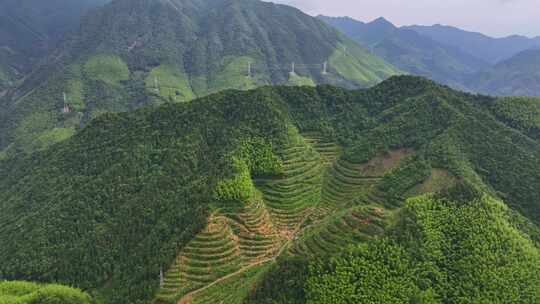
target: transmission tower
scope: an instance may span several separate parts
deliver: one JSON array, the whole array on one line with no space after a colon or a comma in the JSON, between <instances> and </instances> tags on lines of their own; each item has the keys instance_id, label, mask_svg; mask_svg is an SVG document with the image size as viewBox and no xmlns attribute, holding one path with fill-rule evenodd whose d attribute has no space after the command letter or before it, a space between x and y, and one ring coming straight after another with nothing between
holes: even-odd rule
<instances>
[{"instance_id":1,"label":"transmission tower","mask_svg":"<svg viewBox=\"0 0 540 304\"><path fill-rule=\"evenodd\" d=\"M70 113L70 109L67 101L67 97L65 92L63 92L63 106L62 113Z\"/></svg>"},{"instance_id":2,"label":"transmission tower","mask_svg":"<svg viewBox=\"0 0 540 304\"><path fill-rule=\"evenodd\" d=\"M154 89L157 94L159 94L160 90L159 91L159 86L158 77L155 77L154 80L154 87L155 85Z\"/></svg>"}]
</instances>

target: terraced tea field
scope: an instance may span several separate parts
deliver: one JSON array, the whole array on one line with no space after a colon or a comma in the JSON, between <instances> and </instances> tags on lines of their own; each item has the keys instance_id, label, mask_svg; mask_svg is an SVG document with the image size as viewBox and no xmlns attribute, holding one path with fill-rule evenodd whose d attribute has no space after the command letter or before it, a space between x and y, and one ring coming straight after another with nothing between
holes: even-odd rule
<instances>
[{"instance_id":1,"label":"terraced tea field","mask_svg":"<svg viewBox=\"0 0 540 304\"><path fill-rule=\"evenodd\" d=\"M388 223L392 215L392 212L379 207L371 206L363 206L359 207L355 207L342 211L337 212L325 219L311 226L298 236L298 240L290 250L290 254L307 256L313 258L320 258L332 254L340 252L349 245L366 241L372 238L383 234Z\"/></svg>"},{"instance_id":2,"label":"terraced tea field","mask_svg":"<svg viewBox=\"0 0 540 304\"><path fill-rule=\"evenodd\" d=\"M282 240L269 220L269 216L263 203L259 200L254 200L235 215L219 211L212 215L205 229L201 232L181 250L174 263L165 274L164 283L156 298L156 303L168 303L177 299L190 292L204 287L249 265L255 264L275 255L281 244Z\"/></svg>"},{"instance_id":3,"label":"terraced tea field","mask_svg":"<svg viewBox=\"0 0 540 304\"><path fill-rule=\"evenodd\" d=\"M307 133L285 146L278 152L283 162L283 173L277 176L254 179L257 194L242 208L219 209L212 214L205 229L181 250L174 263L166 273L164 283L156 299L158 303L241 303L242 295L246 293L259 275L283 252L316 258L339 252L348 245L365 241L383 234L393 216L394 211L383 208L376 193L376 186L386 172L399 165L400 161L413 151L397 150L377 157L367 163L361 164L352 163L341 158L342 150L339 145L319 134Z\"/></svg>"},{"instance_id":4,"label":"terraced tea field","mask_svg":"<svg viewBox=\"0 0 540 304\"><path fill-rule=\"evenodd\" d=\"M291 233L298 225L318 203L320 199L323 167L320 155L308 145L301 141L284 148L282 152L282 157L284 165L284 171L283 175L276 178L256 181L257 188L262 192L263 198L270 213L273 222L280 233L291 238Z\"/></svg>"}]
</instances>

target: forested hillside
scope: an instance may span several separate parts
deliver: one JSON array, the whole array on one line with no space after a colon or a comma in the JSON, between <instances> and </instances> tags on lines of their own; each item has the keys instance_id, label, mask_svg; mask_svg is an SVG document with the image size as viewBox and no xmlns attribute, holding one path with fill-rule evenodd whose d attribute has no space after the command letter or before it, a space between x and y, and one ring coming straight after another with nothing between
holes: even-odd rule
<instances>
[{"instance_id":1,"label":"forested hillside","mask_svg":"<svg viewBox=\"0 0 540 304\"><path fill-rule=\"evenodd\" d=\"M505 109L505 100L461 93L418 77L398 76L369 89L351 91L330 86L308 87L265 87L246 92L230 90L186 103L167 104L157 108L145 108L129 113L101 115L75 136L32 155L18 155L0 162L0 244L0 278L60 282L81 287L106 303L328 303L355 301L431 303L473 302L535 303L540 300L538 279L540 223L540 143L527 124L532 120ZM521 108L536 106L534 102L522 101Z\"/></svg>"},{"instance_id":2,"label":"forested hillside","mask_svg":"<svg viewBox=\"0 0 540 304\"><path fill-rule=\"evenodd\" d=\"M70 36L51 55L41 68L30 75L22 84L5 96L0 115L0 148L6 155L38 150L69 137L89 121L103 113L127 111L146 105L161 104L167 102L184 102L228 88L248 89L271 84L306 85L325 83L351 88L367 87L398 73L397 69L367 51L322 22L291 7L253 0L117 0L83 17L79 31Z\"/></svg>"}]
</instances>

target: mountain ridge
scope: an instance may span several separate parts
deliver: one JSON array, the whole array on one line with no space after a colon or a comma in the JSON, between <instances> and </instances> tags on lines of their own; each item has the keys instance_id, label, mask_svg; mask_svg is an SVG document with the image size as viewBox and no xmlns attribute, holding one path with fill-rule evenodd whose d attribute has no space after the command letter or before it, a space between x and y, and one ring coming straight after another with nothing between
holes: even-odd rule
<instances>
[{"instance_id":1,"label":"mountain ridge","mask_svg":"<svg viewBox=\"0 0 540 304\"><path fill-rule=\"evenodd\" d=\"M400 73L397 69L367 51L325 24L295 8L258 1L222 1L217 3L205 0L144 1L138 0L116 0L84 17L80 31L69 39L49 57L48 63L28 77L26 81L5 96L1 146L11 151L33 151L68 137L90 120L104 112L126 111L144 105L171 102L184 102L227 88L248 89L271 84L308 85L327 83L353 88L373 85L392 75ZM65 103L70 113L62 113ZM39 113L40 117L30 117Z\"/></svg>"}]
</instances>

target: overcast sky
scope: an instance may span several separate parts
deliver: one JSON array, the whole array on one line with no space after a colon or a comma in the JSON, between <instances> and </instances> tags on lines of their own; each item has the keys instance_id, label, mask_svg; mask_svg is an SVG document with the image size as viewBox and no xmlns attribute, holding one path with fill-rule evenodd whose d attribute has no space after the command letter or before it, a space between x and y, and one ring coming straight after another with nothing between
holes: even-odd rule
<instances>
[{"instance_id":1,"label":"overcast sky","mask_svg":"<svg viewBox=\"0 0 540 304\"><path fill-rule=\"evenodd\" d=\"M370 21L378 17L382 16L397 25L423 24L422 25L442 24L455 26L468 30L481 32L491 36L499 37L514 34L519 34L529 36L540 36L540 0L396 0L268 0L272 2L288 4L297 7L310 14L314 15L321 14L333 16L349 16L362 21Z\"/></svg>"}]
</instances>

